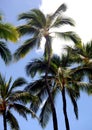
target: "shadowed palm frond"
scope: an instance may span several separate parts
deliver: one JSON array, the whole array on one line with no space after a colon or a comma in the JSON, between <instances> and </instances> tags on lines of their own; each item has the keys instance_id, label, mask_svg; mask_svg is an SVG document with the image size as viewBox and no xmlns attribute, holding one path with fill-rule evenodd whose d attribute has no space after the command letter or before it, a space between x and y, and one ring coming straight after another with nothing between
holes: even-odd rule
<instances>
[{"instance_id":1,"label":"shadowed palm frond","mask_svg":"<svg viewBox=\"0 0 92 130\"><path fill-rule=\"evenodd\" d=\"M14 117L13 115L8 109L7 114L6 118L7 120L7 121L10 125L11 128L17 130L19 130L19 126L16 118L15 119L15 115Z\"/></svg>"},{"instance_id":2,"label":"shadowed palm frond","mask_svg":"<svg viewBox=\"0 0 92 130\"><path fill-rule=\"evenodd\" d=\"M24 19L31 20L35 22L35 25L38 24L40 28L41 28L46 25L46 20L44 14L38 9L34 9L28 12L29 13L24 13L20 14L18 19L21 20L19 19Z\"/></svg>"},{"instance_id":3,"label":"shadowed palm frond","mask_svg":"<svg viewBox=\"0 0 92 130\"><path fill-rule=\"evenodd\" d=\"M57 17L55 16L61 15L61 13L66 11L67 7L66 4L62 3L64 4L61 4L58 8L53 14L51 17L52 18Z\"/></svg>"},{"instance_id":4,"label":"shadowed palm frond","mask_svg":"<svg viewBox=\"0 0 92 130\"><path fill-rule=\"evenodd\" d=\"M0 41L0 55L2 59L3 59L6 64L9 64L12 59L11 53L7 46L4 42Z\"/></svg>"},{"instance_id":5,"label":"shadowed palm frond","mask_svg":"<svg viewBox=\"0 0 92 130\"><path fill-rule=\"evenodd\" d=\"M51 28L58 28L64 26L62 25L66 25L75 26L74 20L70 18L58 17L57 18L55 21L54 23L53 21L53 25L52 23Z\"/></svg>"},{"instance_id":6,"label":"shadowed palm frond","mask_svg":"<svg viewBox=\"0 0 92 130\"><path fill-rule=\"evenodd\" d=\"M14 58L15 60L19 60L19 59L24 57L29 51L35 47L37 40L36 38L31 38L33 39L29 39L26 41L25 42L23 45L18 48L14 54Z\"/></svg>"},{"instance_id":7,"label":"shadowed palm frond","mask_svg":"<svg viewBox=\"0 0 92 130\"><path fill-rule=\"evenodd\" d=\"M66 40L70 40L74 42L75 43L80 43L81 41L81 40L77 34L74 32L70 31L68 32L55 32L56 36L57 36L62 39L62 38Z\"/></svg>"},{"instance_id":8,"label":"shadowed palm frond","mask_svg":"<svg viewBox=\"0 0 92 130\"><path fill-rule=\"evenodd\" d=\"M50 118L51 112L51 105L49 97L48 97L45 102L43 106L41 111L40 115L39 119L40 117L40 123L43 128L45 128ZM57 88L54 88L51 93L52 93L53 99L55 104L55 100L59 91L58 90Z\"/></svg>"}]
</instances>

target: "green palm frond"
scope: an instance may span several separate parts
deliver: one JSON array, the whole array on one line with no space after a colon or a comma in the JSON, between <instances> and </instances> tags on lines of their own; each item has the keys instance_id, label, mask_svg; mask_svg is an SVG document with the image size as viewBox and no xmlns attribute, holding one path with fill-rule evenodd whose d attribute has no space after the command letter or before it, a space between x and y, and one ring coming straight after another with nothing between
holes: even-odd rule
<instances>
[{"instance_id":1,"label":"green palm frond","mask_svg":"<svg viewBox=\"0 0 92 130\"><path fill-rule=\"evenodd\" d=\"M18 27L17 28L20 33L21 36L26 35L30 35L30 36L35 33L36 30L34 30L36 29L31 26L33 25L27 24L26 25L22 25Z\"/></svg>"},{"instance_id":2,"label":"green palm frond","mask_svg":"<svg viewBox=\"0 0 92 130\"><path fill-rule=\"evenodd\" d=\"M12 58L11 53L7 46L4 42L0 41L0 55L2 59L3 59L6 64L9 64Z\"/></svg>"},{"instance_id":3,"label":"green palm frond","mask_svg":"<svg viewBox=\"0 0 92 130\"><path fill-rule=\"evenodd\" d=\"M17 41L19 37L19 33L18 33L16 28L12 25L8 23L0 23L0 38L2 39L9 40L15 42Z\"/></svg>"},{"instance_id":4,"label":"green palm frond","mask_svg":"<svg viewBox=\"0 0 92 130\"><path fill-rule=\"evenodd\" d=\"M75 91L76 93L76 89L74 92L74 90L69 88L68 91L69 96L73 105L74 109L74 112L77 119L78 119L78 112L77 99L76 97L80 97L79 96L79 94L76 96Z\"/></svg>"},{"instance_id":5,"label":"green palm frond","mask_svg":"<svg viewBox=\"0 0 92 130\"><path fill-rule=\"evenodd\" d=\"M23 85L27 84L27 82L24 78L20 77L16 79L13 83L11 87L11 91L13 91L15 88L23 86Z\"/></svg>"},{"instance_id":6,"label":"green palm frond","mask_svg":"<svg viewBox=\"0 0 92 130\"><path fill-rule=\"evenodd\" d=\"M34 77L37 72L40 72L41 73L43 71L44 72L46 68L46 65L47 65L47 61L44 61L44 59L41 58L41 59L34 59L34 60L28 63L28 65L26 66L26 73L27 73L27 75L31 75L31 77ZM44 70L44 71L43 70Z\"/></svg>"},{"instance_id":7,"label":"green palm frond","mask_svg":"<svg viewBox=\"0 0 92 130\"><path fill-rule=\"evenodd\" d=\"M66 40L70 40L74 42L75 43L80 43L81 41L81 40L78 35L74 32L70 31L66 32L55 32L56 36L57 36L62 39L62 38Z\"/></svg>"},{"instance_id":8,"label":"green palm frond","mask_svg":"<svg viewBox=\"0 0 92 130\"><path fill-rule=\"evenodd\" d=\"M27 120L27 114L30 114L30 110L25 106L21 104L15 103L13 104L13 108L18 114L19 112L20 117L21 116Z\"/></svg>"},{"instance_id":9,"label":"green palm frond","mask_svg":"<svg viewBox=\"0 0 92 130\"><path fill-rule=\"evenodd\" d=\"M58 8L53 14L51 17L52 18L56 17L57 16L62 14L62 12L65 12L67 8L66 4L62 3L64 4L61 4Z\"/></svg>"},{"instance_id":10,"label":"green palm frond","mask_svg":"<svg viewBox=\"0 0 92 130\"><path fill-rule=\"evenodd\" d=\"M36 38L31 38L33 39L29 39L26 41L25 42L23 45L18 48L14 54L14 58L15 60L19 60L19 59L24 57L29 51L35 47L37 40Z\"/></svg>"},{"instance_id":11,"label":"green palm frond","mask_svg":"<svg viewBox=\"0 0 92 130\"><path fill-rule=\"evenodd\" d=\"M55 21L54 23L53 21L53 25L52 23L51 28L58 28L64 26L62 25L66 25L75 26L74 20L70 18L58 17L57 18Z\"/></svg>"},{"instance_id":12,"label":"green palm frond","mask_svg":"<svg viewBox=\"0 0 92 130\"><path fill-rule=\"evenodd\" d=\"M46 20L44 14L38 9L34 9L28 12L29 13L24 13L20 14L18 19L20 20L21 19L26 19L31 21L32 19L35 23L35 25L38 24L40 28L41 28L46 25Z\"/></svg>"},{"instance_id":13,"label":"green palm frond","mask_svg":"<svg viewBox=\"0 0 92 130\"><path fill-rule=\"evenodd\" d=\"M51 112L51 106L50 99L48 96L42 108L40 115L40 123L43 128L45 128L50 118ZM53 99L55 103L55 100L59 91L58 90L57 88L54 88L51 93L52 93Z\"/></svg>"},{"instance_id":14,"label":"green palm frond","mask_svg":"<svg viewBox=\"0 0 92 130\"><path fill-rule=\"evenodd\" d=\"M13 114L8 110L7 112L7 116L6 117L7 121L10 125L10 127L14 130L19 130L19 125L17 120Z\"/></svg>"}]
</instances>

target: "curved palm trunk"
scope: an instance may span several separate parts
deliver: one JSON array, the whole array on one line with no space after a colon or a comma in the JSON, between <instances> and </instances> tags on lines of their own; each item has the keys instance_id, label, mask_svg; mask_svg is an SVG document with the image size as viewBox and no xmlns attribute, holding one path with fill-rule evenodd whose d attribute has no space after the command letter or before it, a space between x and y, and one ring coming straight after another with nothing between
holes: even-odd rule
<instances>
[{"instance_id":1,"label":"curved palm trunk","mask_svg":"<svg viewBox=\"0 0 92 130\"><path fill-rule=\"evenodd\" d=\"M63 111L65 120L66 130L70 130L69 122L67 112L66 108L67 108L66 100L65 93L65 87L63 85L62 94L63 106Z\"/></svg>"},{"instance_id":2,"label":"curved palm trunk","mask_svg":"<svg viewBox=\"0 0 92 130\"><path fill-rule=\"evenodd\" d=\"M3 114L3 120L4 130L7 130L7 126L6 117L6 111L4 109Z\"/></svg>"},{"instance_id":3,"label":"curved palm trunk","mask_svg":"<svg viewBox=\"0 0 92 130\"><path fill-rule=\"evenodd\" d=\"M48 77L48 73L50 64L51 57L49 45L47 45L48 47L47 51L48 59L47 58L48 62L48 65L46 71L45 77L46 87L50 100L51 104L52 116L53 120L53 124L54 130L58 130L58 125L56 112L53 100L52 93L51 94L50 90L47 78ZM49 37L48 36L44 37L46 38L46 44L50 44L49 43L48 40L49 42Z\"/></svg>"}]
</instances>

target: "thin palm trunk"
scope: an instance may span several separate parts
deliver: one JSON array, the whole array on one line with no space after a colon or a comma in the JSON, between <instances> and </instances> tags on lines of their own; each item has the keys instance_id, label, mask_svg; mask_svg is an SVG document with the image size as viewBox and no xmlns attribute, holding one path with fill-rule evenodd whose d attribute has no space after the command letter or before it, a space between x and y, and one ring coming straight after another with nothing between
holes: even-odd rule
<instances>
[{"instance_id":1,"label":"thin palm trunk","mask_svg":"<svg viewBox=\"0 0 92 130\"><path fill-rule=\"evenodd\" d=\"M70 130L69 122L67 112L66 108L67 108L66 100L65 93L65 87L63 85L62 94L63 106L63 111L65 120L66 130Z\"/></svg>"},{"instance_id":2,"label":"thin palm trunk","mask_svg":"<svg viewBox=\"0 0 92 130\"><path fill-rule=\"evenodd\" d=\"M54 130L58 130L58 125L56 112L54 104L53 99L52 93L50 91L50 87L48 83L47 76L48 78L48 72L49 70L51 57L49 45L47 45L48 47L47 51L48 59L48 65L46 71L45 77L46 87L50 100L52 113L53 120L53 124ZM48 37L48 35L46 38L47 42L45 43L49 44L48 40L49 42Z\"/></svg>"},{"instance_id":3,"label":"thin palm trunk","mask_svg":"<svg viewBox=\"0 0 92 130\"><path fill-rule=\"evenodd\" d=\"M4 111L3 114L3 120L4 130L7 130L7 126L6 117L6 111Z\"/></svg>"}]
</instances>

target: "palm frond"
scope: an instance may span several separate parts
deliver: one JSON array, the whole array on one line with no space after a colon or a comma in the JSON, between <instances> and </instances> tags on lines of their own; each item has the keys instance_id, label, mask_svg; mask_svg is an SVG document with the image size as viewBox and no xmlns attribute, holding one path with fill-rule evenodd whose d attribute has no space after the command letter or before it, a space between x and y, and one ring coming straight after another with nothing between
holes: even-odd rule
<instances>
[{"instance_id":1,"label":"palm frond","mask_svg":"<svg viewBox=\"0 0 92 130\"><path fill-rule=\"evenodd\" d=\"M31 27L33 26L29 24L25 24L25 25L18 26L17 29L20 33L21 36L26 35L31 35L35 33L35 31L38 31L34 29L36 28Z\"/></svg>"},{"instance_id":2,"label":"palm frond","mask_svg":"<svg viewBox=\"0 0 92 130\"><path fill-rule=\"evenodd\" d=\"M0 38L2 39L9 40L15 42L17 41L19 37L19 33L18 33L16 28L12 25L8 23L0 23Z\"/></svg>"},{"instance_id":3,"label":"palm frond","mask_svg":"<svg viewBox=\"0 0 92 130\"><path fill-rule=\"evenodd\" d=\"M51 104L50 99L48 96L47 99L45 102L43 107L42 108L40 115L40 123L43 128L45 128L50 118L50 114L52 113L51 108ZM51 93L52 93L53 99L55 104L56 95L57 95L59 91L56 89L58 88L54 88Z\"/></svg>"},{"instance_id":4,"label":"palm frond","mask_svg":"<svg viewBox=\"0 0 92 130\"><path fill-rule=\"evenodd\" d=\"M13 130L19 130L19 125L17 120L12 113L8 110L7 113L6 117L7 121L10 125Z\"/></svg>"},{"instance_id":5,"label":"palm frond","mask_svg":"<svg viewBox=\"0 0 92 130\"><path fill-rule=\"evenodd\" d=\"M41 72L40 73L45 71L46 67L47 61L45 61L45 60L41 58L42 59L34 59L33 61L29 62L27 66L26 67L26 71L27 75L31 75L31 77L34 77L37 72Z\"/></svg>"},{"instance_id":6,"label":"palm frond","mask_svg":"<svg viewBox=\"0 0 92 130\"><path fill-rule=\"evenodd\" d=\"M0 55L3 60L4 60L5 64L9 64L12 58L11 53L7 46L4 42L0 41Z\"/></svg>"},{"instance_id":7,"label":"palm frond","mask_svg":"<svg viewBox=\"0 0 92 130\"><path fill-rule=\"evenodd\" d=\"M64 4L61 4L58 8L53 14L51 17L53 18L59 15L61 15L61 13L66 11L67 7L66 4L62 3Z\"/></svg>"},{"instance_id":8,"label":"palm frond","mask_svg":"<svg viewBox=\"0 0 92 130\"><path fill-rule=\"evenodd\" d=\"M20 14L18 19L20 20L21 19L25 19L29 21L31 21L31 20L35 22L35 26L36 24L40 25L38 26L42 28L43 27L46 25L46 20L44 14L38 9L34 9L28 12L29 13L24 13Z\"/></svg>"},{"instance_id":9,"label":"palm frond","mask_svg":"<svg viewBox=\"0 0 92 130\"><path fill-rule=\"evenodd\" d=\"M31 49L33 49L36 44L37 40L36 38L32 38L30 39L29 39L26 41L25 42L23 45L18 48L14 54L14 58L15 60L19 60L19 59L24 57Z\"/></svg>"},{"instance_id":10,"label":"palm frond","mask_svg":"<svg viewBox=\"0 0 92 130\"><path fill-rule=\"evenodd\" d=\"M27 84L27 82L24 78L20 77L16 79L13 83L11 87L12 92L15 88L20 87L26 84Z\"/></svg>"},{"instance_id":11,"label":"palm frond","mask_svg":"<svg viewBox=\"0 0 92 130\"><path fill-rule=\"evenodd\" d=\"M74 20L70 18L58 17L57 17L55 21L54 23L53 21L53 25L52 23L51 28L58 28L64 26L62 25L66 25L75 26Z\"/></svg>"},{"instance_id":12,"label":"palm frond","mask_svg":"<svg viewBox=\"0 0 92 130\"><path fill-rule=\"evenodd\" d=\"M18 114L19 112L20 117L21 116L27 120L27 114L30 114L30 110L25 106L21 104L15 103L13 104L13 108Z\"/></svg>"},{"instance_id":13,"label":"palm frond","mask_svg":"<svg viewBox=\"0 0 92 130\"><path fill-rule=\"evenodd\" d=\"M62 38L66 40L70 40L74 42L75 43L80 43L81 41L80 37L74 32L70 31L66 32L55 32L56 36L57 36L62 39Z\"/></svg>"},{"instance_id":14,"label":"palm frond","mask_svg":"<svg viewBox=\"0 0 92 130\"><path fill-rule=\"evenodd\" d=\"M72 92L70 88L68 92L68 93L72 103L74 108L74 112L77 119L78 119L78 108L75 95L72 94L76 92Z\"/></svg>"}]
</instances>

